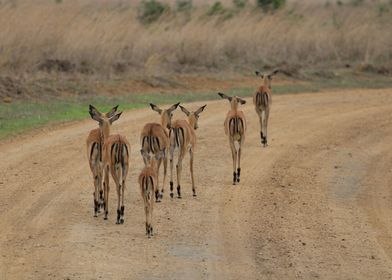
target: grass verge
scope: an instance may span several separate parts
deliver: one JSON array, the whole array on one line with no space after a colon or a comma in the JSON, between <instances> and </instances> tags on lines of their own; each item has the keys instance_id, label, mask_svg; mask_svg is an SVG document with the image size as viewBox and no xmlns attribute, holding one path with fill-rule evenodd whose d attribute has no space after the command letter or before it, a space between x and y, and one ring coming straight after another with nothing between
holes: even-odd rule
<instances>
[{"instance_id":1,"label":"grass verge","mask_svg":"<svg viewBox=\"0 0 392 280\"><path fill-rule=\"evenodd\" d=\"M0 104L0 140L3 140L11 136L50 124L68 122L88 118L88 104L93 104L104 111L109 109L112 105L120 104L121 110L128 110L146 107L148 103L167 104L178 102L187 102L219 99L215 91L208 91L206 92L185 92L180 94L160 93L147 93L131 94L118 97L106 97L100 96L92 98L75 98L64 100L54 100L49 103L25 101L19 101L9 104ZM324 90L356 88L367 88L371 89L392 87L392 79L385 77L375 75L367 78L357 78L353 76L334 77L329 79L324 78L314 79L310 82L303 82L290 84L278 85L273 86L274 94L291 94L309 92L319 92ZM254 88L246 88L233 88L226 91L227 94L248 97L254 92Z\"/></svg>"}]
</instances>

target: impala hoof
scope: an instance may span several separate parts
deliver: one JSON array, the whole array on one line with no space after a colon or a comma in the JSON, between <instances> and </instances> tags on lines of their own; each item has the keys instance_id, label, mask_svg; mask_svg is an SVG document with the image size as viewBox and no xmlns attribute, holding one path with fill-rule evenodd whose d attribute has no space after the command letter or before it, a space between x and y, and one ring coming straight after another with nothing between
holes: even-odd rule
<instances>
[{"instance_id":1,"label":"impala hoof","mask_svg":"<svg viewBox=\"0 0 392 280\"><path fill-rule=\"evenodd\" d=\"M170 197L173 198L174 196L174 194L172 193L170 193Z\"/></svg>"}]
</instances>

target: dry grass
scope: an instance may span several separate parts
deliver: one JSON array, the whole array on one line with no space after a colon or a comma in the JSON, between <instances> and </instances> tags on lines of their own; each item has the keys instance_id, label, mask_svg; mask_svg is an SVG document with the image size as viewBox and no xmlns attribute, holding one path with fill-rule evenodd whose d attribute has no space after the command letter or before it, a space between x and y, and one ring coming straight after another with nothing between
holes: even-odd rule
<instances>
[{"instance_id":1,"label":"dry grass","mask_svg":"<svg viewBox=\"0 0 392 280\"><path fill-rule=\"evenodd\" d=\"M107 74L116 73L160 75L177 72L251 68L283 64L298 66L341 66L347 64L366 63L391 67L392 49L392 6L389 2L375 1L367 1L357 6L352 5L352 1L340 6L334 1L321 1L297 3L291 2L285 8L274 14L264 14L249 3L245 9L239 10L228 7L222 14L214 16L206 16L207 7L201 6L194 8L190 14L170 12L165 15L157 22L147 26L140 23L137 17L137 8L129 1L119 1L67 0L59 4L52 0L26 1L0 1L0 73L34 73L38 70L46 70L55 69L75 73L94 73Z\"/></svg>"}]
</instances>

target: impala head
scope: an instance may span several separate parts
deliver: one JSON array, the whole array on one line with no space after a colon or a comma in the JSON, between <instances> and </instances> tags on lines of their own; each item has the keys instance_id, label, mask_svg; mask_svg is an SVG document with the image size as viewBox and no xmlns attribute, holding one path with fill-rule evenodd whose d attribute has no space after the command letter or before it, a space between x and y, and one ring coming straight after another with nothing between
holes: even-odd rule
<instances>
[{"instance_id":1,"label":"impala head","mask_svg":"<svg viewBox=\"0 0 392 280\"><path fill-rule=\"evenodd\" d=\"M96 120L99 124L100 132L101 130L101 135L104 137L108 137L110 132L110 127L114 121L118 120L122 113L123 112L117 112L118 105L114 107L107 113L102 113L97 110L94 106L90 105L89 106L89 113L92 119Z\"/></svg>"},{"instance_id":2,"label":"impala head","mask_svg":"<svg viewBox=\"0 0 392 280\"><path fill-rule=\"evenodd\" d=\"M246 103L246 101L241 98L237 96L233 96L233 97L228 96L223 93L218 93L219 96L224 99L228 99L231 105L231 109L233 110L237 110L238 108L238 104L242 104L242 105Z\"/></svg>"},{"instance_id":3,"label":"impala head","mask_svg":"<svg viewBox=\"0 0 392 280\"><path fill-rule=\"evenodd\" d=\"M276 69L269 73L262 73L258 71L255 71L256 76L259 76L263 81L264 85L271 89L271 81L273 76L279 72L279 69Z\"/></svg>"},{"instance_id":4,"label":"impala head","mask_svg":"<svg viewBox=\"0 0 392 280\"><path fill-rule=\"evenodd\" d=\"M166 109L161 109L157 106L151 103L150 102L151 109L157 112L161 115L161 122L162 126L168 128L166 129L170 129L171 127L171 122L173 114L173 111L177 108L180 103L177 103L171 106L170 108Z\"/></svg>"},{"instance_id":5,"label":"impala head","mask_svg":"<svg viewBox=\"0 0 392 280\"><path fill-rule=\"evenodd\" d=\"M196 130L198 127L198 121L200 113L204 110L207 105L205 105L199 108L195 111L193 112L189 111L184 107L180 105L181 110L188 116L188 121L191 126Z\"/></svg>"}]
</instances>

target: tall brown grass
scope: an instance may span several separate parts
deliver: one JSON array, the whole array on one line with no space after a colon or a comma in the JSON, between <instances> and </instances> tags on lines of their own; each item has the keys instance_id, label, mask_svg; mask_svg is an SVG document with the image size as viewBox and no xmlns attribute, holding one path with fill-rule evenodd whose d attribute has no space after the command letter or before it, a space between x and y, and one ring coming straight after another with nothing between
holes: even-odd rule
<instances>
[{"instance_id":1,"label":"tall brown grass","mask_svg":"<svg viewBox=\"0 0 392 280\"><path fill-rule=\"evenodd\" d=\"M338 6L335 1L296 2L287 4L286 7L274 13L266 14L249 1L245 9L236 9L228 5L222 13L214 16L206 16L208 7L201 5L195 8L189 13L169 11L156 22L145 26L138 20L137 3L123 0L119 1L69 0L59 3L50 0L28 1L0 1L0 73L30 73L45 69L51 69L50 65L44 68L45 63L67 62L73 65L66 71L75 71L88 73L117 73L148 74L162 73L249 68L283 64L299 66L341 66L345 64L366 63L378 65L392 65L392 5L387 2L377 1L366 1L355 6L353 0Z\"/></svg>"}]
</instances>

